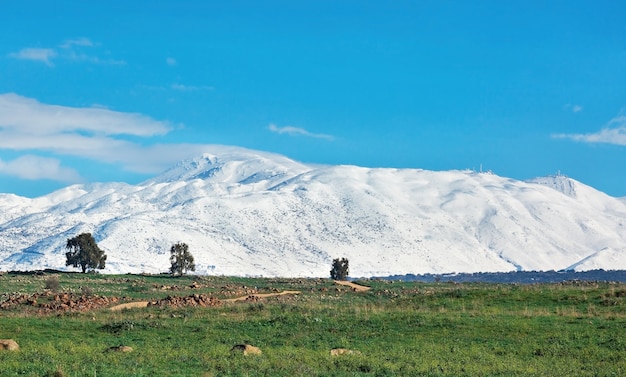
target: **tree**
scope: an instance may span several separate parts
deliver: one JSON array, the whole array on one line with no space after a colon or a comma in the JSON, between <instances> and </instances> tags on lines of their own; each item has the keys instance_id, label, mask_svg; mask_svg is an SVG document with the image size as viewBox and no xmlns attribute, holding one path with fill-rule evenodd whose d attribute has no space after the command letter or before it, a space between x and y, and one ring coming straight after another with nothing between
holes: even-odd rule
<instances>
[{"instance_id":1,"label":"tree","mask_svg":"<svg viewBox=\"0 0 626 377\"><path fill-rule=\"evenodd\" d=\"M101 269L105 269L105 262L107 257L104 251L99 248L91 233L83 233L75 237L68 239L66 245L66 266L81 267L83 274L88 270Z\"/></svg>"},{"instance_id":2,"label":"tree","mask_svg":"<svg viewBox=\"0 0 626 377\"><path fill-rule=\"evenodd\" d=\"M344 258L338 258L333 260L332 264L332 268L330 272L331 278L335 280L346 280L349 273L349 264L348 259Z\"/></svg>"},{"instance_id":3,"label":"tree","mask_svg":"<svg viewBox=\"0 0 626 377\"><path fill-rule=\"evenodd\" d=\"M170 259L171 264L170 271L171 275L184 275L188 271L195 271L195 266L193 257L189 251L188 245L184 243L177 243L172 246L170 250L171 254Z\"/></svg>"}]
</instances>

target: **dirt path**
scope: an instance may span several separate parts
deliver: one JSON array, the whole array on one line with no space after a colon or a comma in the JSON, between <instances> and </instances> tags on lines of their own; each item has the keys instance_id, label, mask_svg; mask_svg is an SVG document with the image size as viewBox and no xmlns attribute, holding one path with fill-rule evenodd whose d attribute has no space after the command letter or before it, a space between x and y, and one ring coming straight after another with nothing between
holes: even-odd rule
<instances>
[{"instance_id":1,"label":"dirt path","mask_svg":"<svg viewBox=\"0 0 626 377\"><path fill-rule=\"evenodd\" d=\"M148 301L142 301L138 302L134 302L126 303L114 306L109 309L112 311L119 311L124 309L139 308L144 308L148 306Z\"/></svg>"},{"instance_id":2,"label":"dirt path","mask_svg":"<svg viewBox=\"0 0 626 377\"><path fill-rule=\"evenodd\" d=\"M244 301L250 297L256 297L263 298L277 296L293 294L294 295L302 293L299 291L282 291L284 292L276 293L256 294L252 294L245 296L240 297L221 300L222 301L227 302L231 302Z\"/></svg>"},{"instance_id":3,"label":"dirt path","mask_svg":"<svg viewBox=\"0 0 626 377\"><path fill-rule=\"evenodd\" d=\"M293 295L300 294L300 291L285 291L277 293L270 293L260 294L262 293L252 294L235 298L225 299L219 301L226 302L233 302L244 301L251 297L265 298L269 297L285 295ZM135 302L126 303L114 306L108 309L114 311L119 311L125 309L140 308L144 308L148 306L149 301L141 301Z\"/></svg>"},{"instance_id":4,"label":"dirt path","mask_svg":"<svg viewBox=\"0 0 626 377\"><path fill-rule=\"evenodd\" d=\"M347 281L343 281L335 280L334 282L337 284L351 287L352 288L356 291L359 292L367 291L371 289L370 287L363 286L358 284Z\"/></svg>"}]
</instances>

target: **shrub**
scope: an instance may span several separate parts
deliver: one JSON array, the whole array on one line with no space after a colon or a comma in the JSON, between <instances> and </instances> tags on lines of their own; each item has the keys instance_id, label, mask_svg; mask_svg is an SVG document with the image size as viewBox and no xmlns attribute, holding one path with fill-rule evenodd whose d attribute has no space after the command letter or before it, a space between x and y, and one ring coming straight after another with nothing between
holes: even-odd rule
<instances>
[{"instance_id":1,"label":"shrub","mask_svg":"<svg viewBox=\"0 0 626 377\"><path fill-rule=\"evenodd\" d=\"M81 289L81 294L85 296L92 296L93 294L94 293L92 288L87 286L82 286Z\"/></svg>"},{"instance_id":2,"label":"shrub","mask_svg":"<svg viewBox=\"0 0 626 377\"><path fill-rule=\"evenodd\" d=\"M49 290L55 293L59 291L60 287L60 283L58 277L54 276L51 276L45 280L45 289Z\"/></svg>"}]
</instances>

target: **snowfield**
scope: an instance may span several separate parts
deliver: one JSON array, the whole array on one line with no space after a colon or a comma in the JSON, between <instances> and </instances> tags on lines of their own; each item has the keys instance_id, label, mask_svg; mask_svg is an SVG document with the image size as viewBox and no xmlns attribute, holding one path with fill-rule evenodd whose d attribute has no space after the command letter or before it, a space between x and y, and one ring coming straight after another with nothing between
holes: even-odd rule
<instances>
[{"instance_id":1,"label":"snowfield","mask_svg":"<svg viewBox=\"0 0 626 377\"><path fill-rule=\"evenodd\" d=\"M196 261L197 273L248 276L327 277L333 257L347 257L350 262L350 276L366 277L403 274L561 270L626 269L626 199L612 197L565 176L551 176L522 181L471 171L430 171L415 169L377 169L352 166L308 166L279 155L233 147L215 146L212 151L182 162L160 175L138 185L119 183L102 183L71 186L41 197L32 199L0 193L0 270L65 269L65 241L81 232L91 232L108 257L104 273L157 273L169 270L169 247L176 242L187 242Z\"/></svg>"}]
</instances>

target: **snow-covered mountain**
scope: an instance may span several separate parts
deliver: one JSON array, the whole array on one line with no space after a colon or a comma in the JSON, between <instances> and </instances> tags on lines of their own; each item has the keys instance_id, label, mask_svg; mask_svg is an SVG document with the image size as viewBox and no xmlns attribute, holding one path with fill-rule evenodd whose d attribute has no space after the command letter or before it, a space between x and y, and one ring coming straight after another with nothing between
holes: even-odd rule
<instances>
[{"instance_id":1,"label":"snow-covered mountain","mask_svg":"<svg viewBox=\"0 0 626 377\"><path fill-rule=\"evenodd\" d=\"M344 256L350 260L350 276L377 276L414 273L490 272L519 270L604 269L626 269L626 203L564 176L541 177L526 182L472 171L431 171L411 169L375 169L352 166L308 166L278 155L239 148L216 146L209 152L181 163L162 174L141 184L105 183L71 186L42 197L32 199L0 193L0 270L21 270L51 268L65 269L65 241L81 232L91 232L108 256L105 273L147 272L154 273L169 270L169 247L178 241L187 243L196 261L197 273L263 276L328 276L332 259Z\"/></svg>"}]
</instances>

